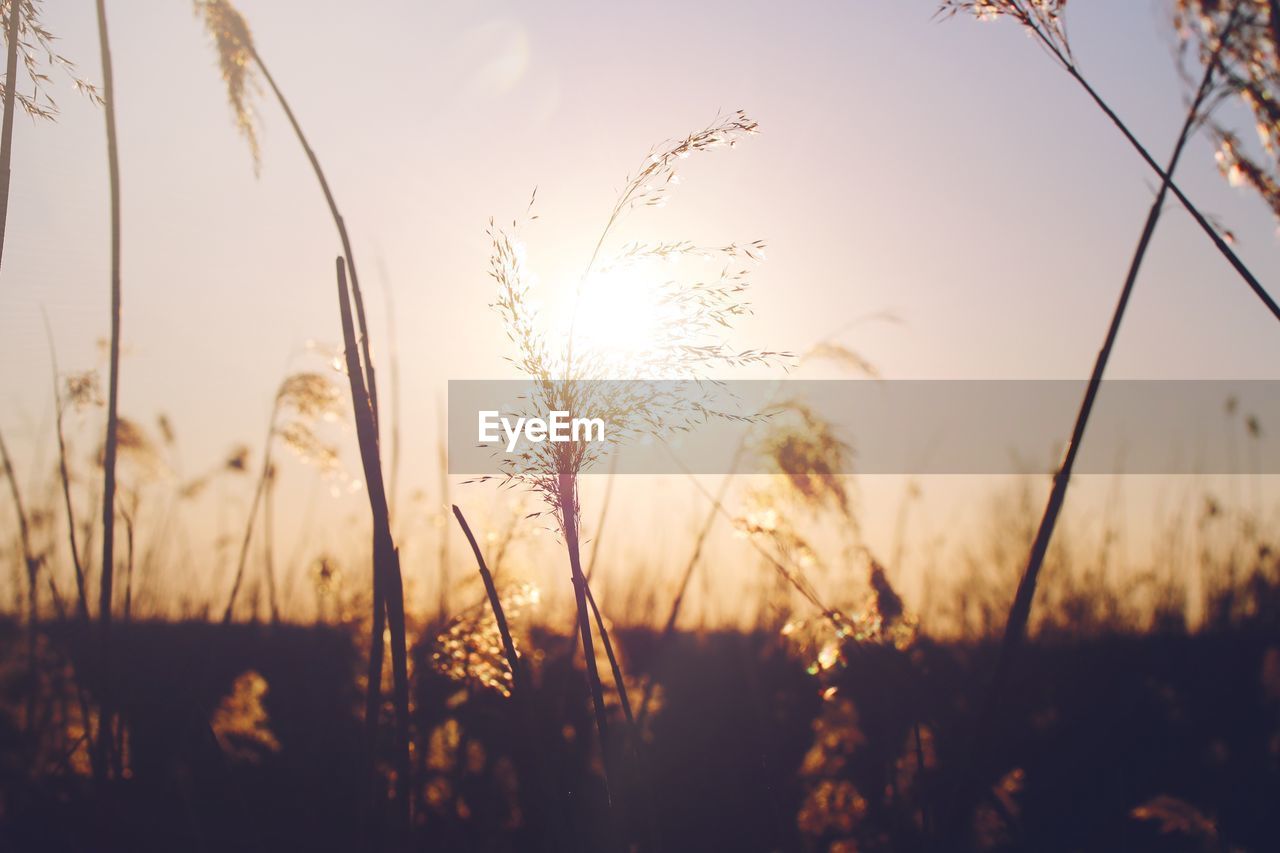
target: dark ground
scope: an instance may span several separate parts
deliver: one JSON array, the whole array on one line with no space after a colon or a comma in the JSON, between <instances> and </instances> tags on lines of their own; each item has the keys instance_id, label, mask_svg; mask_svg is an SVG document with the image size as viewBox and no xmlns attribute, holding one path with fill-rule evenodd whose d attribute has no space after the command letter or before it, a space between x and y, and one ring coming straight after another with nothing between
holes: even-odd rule
<instances>
[{"instance_id":1,"label":"dark ground","mask_svg":"<svg viewBox=\"0 0 1280 853\"><path fill-rule=\"evenodd\" d=\"M609 849L619 837L648 849L703 851L962 849L970 843L939 828L971 741L973 714L992 659L991 646L921 642L907 654L879 647L851 650L847 667L816 677L770 633L680 635L653 661L651 632L623 630L618 637L632 678L656 668L663 707L652 714L638 752L612 744L614 826L612 832L581 671L566 664L564 637L536 638L547 653L537 666L535 735L528 738L511 702L490 689L470 688L435 673L419 649L415 683L415 850ZM123 718L128 722L131 776L96 795L92 780L68 769L22 731L24 646L19 625L2 623L0 637L8 650L0 731L0 851L369 850L359 646L345 629L145 623L121 629ZM1111 637L1031 646L1019 661L1014 689L1000 704L996 735L975 762L993 791L965 820L980 847L1039 850L1280 850L1280 636L1240 630L1229 634ZM219 743L207 723L239 674L258 671L269 687L260 700L279 749L231 735ZM46 659L77 645L71 635L53 628ZM47 726L74 704L42 702ZM612 737L622 738L622 717L614 705Z\"/></svg>"}]
</instances>

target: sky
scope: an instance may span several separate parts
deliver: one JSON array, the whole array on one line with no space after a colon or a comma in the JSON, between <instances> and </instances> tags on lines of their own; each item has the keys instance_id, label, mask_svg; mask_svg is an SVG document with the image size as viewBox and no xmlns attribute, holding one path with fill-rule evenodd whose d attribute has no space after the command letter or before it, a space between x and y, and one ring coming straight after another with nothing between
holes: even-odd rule
<instances>
[{"instance_id":1,"label":"sky","mask_svg":"<svg viewBox=\"0 0 1280 853\"><path fill-rule=\"evenodd\" d=\"M704 126L719 112L745 109L762 131L732 151L691 160L669 207L629 218L621 239L767 240L770 258L754 276L751 316L736 341L797 351L863 317L842 339L891 378L1083 378L1091 366L1153 192L1153 178L1121 137L1062 71L1013 24L938 19L930 0L820 0L788 7L755 0L687 4L334 2L312 0L241 0L257 46L312 141L350 228L370 308L375 360L387 364L386 287L393 295L402 376L405 491L435 486L438 412L448 379L511 378L487 268L487 222L520 216L536 186L538 219L523 235L550 302L563 297L591 249L623 180L654 144ZM215 464L235 442L259 442L276 387L308 340L339 340L332 267L338 240L310 170L278 106L265 93L256 102L263 151L259 176L233 123L210 44L188 4L109 0L123 191L124 357L120 411L146 423L162 411L173 421L189 471ZM30 477L50 463L48 358L40 310L47 310L64 371L95 367L109 318L108 196L102 114L54 74L57 122L18 121L0 298L0 425ZM1276 378L1280 341L1271 320L1184 213L1171 208L1158 233L1113 358L1110 375L1134 378ZM1161 160L1182 121L1185 85L1176 71L1169 3L1077 0L1067 13L1079 66ZM1239 253L1264 282L1280 279L1274 221L1260 201L1219 179L1208 142L1193 142L1178 181L1191 197L1236 232ZM101 80L93 3L46 3L44 21L86 78ZM887 499L867 501L871 527L884 534L897 512Z\"/></svg>"}]
</instances>

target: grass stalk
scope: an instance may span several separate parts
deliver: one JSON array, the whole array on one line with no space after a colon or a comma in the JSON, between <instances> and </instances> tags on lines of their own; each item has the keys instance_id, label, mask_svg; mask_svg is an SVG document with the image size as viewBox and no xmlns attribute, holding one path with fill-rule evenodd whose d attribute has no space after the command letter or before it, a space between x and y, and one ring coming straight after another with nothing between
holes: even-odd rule
<instances>
[{"instance_id":1,"label":"grass stalk","mask_svg":"<svg viewBox=\"0 0 1280 853\"><path fill-rule=\"evenodd\" d=\"M588 584L593 577L601 549L602 537L608 515L612 497L619 455L614 453L610 461L610 466L606 482L606 486L592 544L592 554L585 574Z\"/></svg>"},{"instance_id":2,"label":"grass stalk","mask_svg":"<svg viewBox=\"0 0 1280 853\"><path fill-rule=\"evenodd\" d=\"M103 467L102 530L102 561L100 570L99 609L99 658L101 662L102 693L99 711L99 734L96 743L99 754L95 770L103 782L112 737L106 736L114 724L114 712L111 645L114 557L114 538L121 317L121 201L113 71L105 6L105 0L95 0L103 76L102 94L106 131L110 194L111 232L111 327L109 355L109 383L106 432Z\"/></svg>"},{"instance_id":3,"label":"grass stalk","mask_svg":"<svg viewBox=\"0 0 1280 853\"><path fill-rule=\"evenodd\" d=\"M1117 338L1131 295L1171 187L1171 178L1200 119L1200 109L1211 90L1221 48L1231 28L1229 23L1220 44L1208 65L1195 97L1189 108L1167 166L1161 173L1164 178L1149 211L1121 290L1105 337L1096 359L1063 459L1057 472L1009 613L991 681L978 717L978 727L969 758L962 770L961 785L975 785L973 764L987 753L986 746L996 730L995 711L1004 697L1010 672L1018 651L1024 642L1037 583L1067 492L1073 469L1114 344ZM970 802L963 793L957 804Z\"/></svg>"},{"instance_id":4,"label":"grass stalk","mask_svg":"<svg viewBox=\"0 0 1280 853\"><path fill-rule=\"evenodd\" d=\"M32 550L29 520L9 452L2 434L0 434L0 457L9 486L18 522L20 543L25 567L28 587L27 604L27 652L28 678L24 725L30 731L34 721L38 682L36 651L38 624L38 572L40 561Z\"/></svg>"},{"instance_id":5,"label":"grass stalk","mask_svg":"<svg viewBox=\"0 0 1280 853\"><path fill-rule=\"evenodd\" d=\"M232 587L221 620L223 625L230 624L238 594L241 588L246 571L249 551L255 524L272 469L272 448L277 427L282 395L278 392L273 403L263 451L263 461L249 511L244 534L242 538Z\"/></svg>"},{"instance_id":6,"label":"grass stalk","mask_svg":"<svg viewBox=\"0 0 1280 853\"><path fill-rule=\"evenodd\" d=\"M484 587L491 606L503 645L504 653L512 673L513 693L519 702L528 701L527 686L524 680L524 668L518 657L506 617L498 595L493 577L487 566L480 548L463 514L457 505L453 505L452 510L473 552Z\"/></svg>"},{"instance_id":7,"label":"grass stalk","mask_svg":"<svg viewBox=\"0 0 1280 853\"><path fill-rule=\"evenodd\" d=\"M611 668L611 673L619 698L622 709L629 728L634 728L635 720L622 672L613 648L612 643L600 610L596 603L590 588L588 579L584 578L584 586L587 602L592 612L599 635Z\"/></svg>"},{"instance_id":8,"label":"grass stalk","mask_svg":"<svg viewBox=\"0 0 1280 853\"><path fill-rule=\"evenodd\" d=\"M6 73L2 123L0 127L0 258L2 260L7 221L7 215L11 180L12 142L15 116L16 90L21 14L24 3L19 0L10 0L8 17L6 23Z\"/></svg>"},{"instance_id":9,"label":"grass stalk","mask_svg":"<svg viewBox=\"0 0 1280 853\"><path fill-rule=\"evenodd\" d=\"M57 356L51 329L46 314L44 320L50 354L55 410L55 428L59 457L59 474L67 525L68 541L77 589L77 602L78 614L83 624L87 626L90 620L88 607L85 574L77 541L76 522L70 491L70 481L65 438L63 397L59 385L59 376Z\"/></svg>"},{"instance_id":10,"label":"grass stalk","mask_svg":"<svg viewBox=\"0 0 1280 853\"><path fill-rule=\"evenodd\" d=\"M1276 319L1280 321L1280 307L1208 219L1173 180L1171 169L1161 167L1148 150L1081 72L1075 63L1049 35L1033 23L1025 23L1037 39L1077 83L1120 132L1151 170L1161 179L1161 195L1171 193L1206 235L1220 253ZM1212 76L1217 65L1222 46L1230 34L1230 30L1224 30L1219 45L1207 70L1206 79ZM1196 98L1197 103L1204 100L1203 90Z\"/></svg>"},{"instance_id":11,"label":"grass stalk","mask_svg":"<svg viewBox=\"0 0 1280 853\"><path fill-rule=\"evenodd\" d=\"M280 619L274 556L274 501L277 472L274 464L268 472L263 504L264 571L268 590L268 599L272 625L278 624Z\"/></svg>"},{"instance_id":12,"label":"grass stalk","mask_svg":"<svg viewBox=\"0 0 1280 853\"><path fill-rule=\"evenodd\" d=\"M694 546L678 587L662 631L654 645L652 659L655 666L660 652L675 633L675 628L688 586L695 570L700 562L703 549L733 478L732 472L725 476L717 493L712 500L712 505L695 541ZM645 682L637 717L638 725L642 728L647 718L656 684L655 675L651 670ZM733 465L736 467L737 455Z\"/></svg>"},{"instance_id":13,"label":"grass stalk","mask_svg":"<svg viewBox=\"0 0 1280 853\"><path fill-rule=\"evenodd\" d=\"M396 797L401 831L407 835L411 822L411 765L409 755L409 695L407 669L406 627L399 555L392 536L372 402L364 383L351 308L352 301L343 257L336 259L339 302L348 375L358 438L373 522L375 597L379 595L385 603L387 625L390 629L396 730ZM379 644L383 638L379 631L375 639Z\"/></svg>"},{"instance_id":14,"label":"grass stalk","mask_svg":"<svg viewBox=\"0 0 1280 853\"><path fill-rule=\"evenodd\" d=\"M448 598L450 579L450 562L449 539L446 531L442 531L438 545L437 568L439 588L438 592L437 615L438 622L443 625L447 621L449 605ZM448 450L446 441L447 429L444 406L437 402L439 428L437 434L437 455L439 470L440 508L450 504L450 486L448 474Z\"/></svg>"},{"instance_id":15,"label":"grass stalk","mask_svg":"<svg viewBox=\"0 0 1280 853\"><path fill-rule=\"evenodd\" d=\"M570 472L561 472L558 476L559 493L558 500L575 593L578 627L584 655L588 684L592 699L595 719L604 761L606 786L611 789L609 775L610 761L607 712L605 707L603 689L596 661L587 596L587 585L581 564L578 525L578 508L576 490L576 477Z\"/></svg>"}]
</instances>

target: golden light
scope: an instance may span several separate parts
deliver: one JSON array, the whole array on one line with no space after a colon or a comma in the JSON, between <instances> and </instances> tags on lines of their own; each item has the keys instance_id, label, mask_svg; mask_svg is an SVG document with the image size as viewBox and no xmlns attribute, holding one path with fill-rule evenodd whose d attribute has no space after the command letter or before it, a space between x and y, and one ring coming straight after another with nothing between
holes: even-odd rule
<instances>
[{"instance_id":1,"label":"golden light","mask_svg":"<svg viewBox=\"0 0 1280 853\"><path fill-rule=\"evenodd\" d=\"M628 363L642 360L662 343L669 340L679 321L671 307L663 303L659 277L641 267L627 267L603 271L590 276L583 286L577 306L573 332L576 349L624 366Z\"/></svg>"}]
</instances>

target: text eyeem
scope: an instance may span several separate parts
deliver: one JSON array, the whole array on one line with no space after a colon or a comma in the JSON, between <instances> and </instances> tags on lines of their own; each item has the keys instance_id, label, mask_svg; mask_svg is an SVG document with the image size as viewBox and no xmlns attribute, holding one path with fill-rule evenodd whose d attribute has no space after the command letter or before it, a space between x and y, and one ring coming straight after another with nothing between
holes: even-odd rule
<instances>
[{"instance_id":1,"label":"text eyeem","mask_svg":"<svg viewBox=\"0 0 1280 853\"><path fill-rule=\"evenodd\" d=\"M480 443L496 442L505 437L507 453L513 452L522 435L529 442L538 443L549 441L556 443L587 441L604 441L604 421L599 418L571 417L568 411L551 411L547 418L533 417L518 417L513 421L496 411L481 410L478 414L478 439Z\"/></svg>"}]
</instances>

